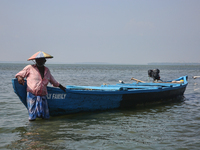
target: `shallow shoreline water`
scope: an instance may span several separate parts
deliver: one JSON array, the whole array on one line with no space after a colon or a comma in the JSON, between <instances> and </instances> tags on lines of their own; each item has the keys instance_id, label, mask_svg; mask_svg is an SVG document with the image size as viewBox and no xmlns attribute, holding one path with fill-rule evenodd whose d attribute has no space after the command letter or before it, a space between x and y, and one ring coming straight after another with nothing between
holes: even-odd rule
<instances>
[{"instance_id":1,"label":"shallow shoreline water","mask_svg":"<svg viewBox=\"0 0 200 150\"><path fill-rule=\"evenodd\" d=\"M131 149L191 149L199 149L200 145L200 119L199 115L200 109L200 78L195 80L191 77L195 75L200 75L199 66L194 65L184 66L161 66L139 65L59 65L47 64L55 79L64 85L85 85L98 86L104 83L111 84L116 84L120 79L127 83L131 83L131 77L146 81L150 81L147 73L149 69L160 68L161 79L166 80L170 80L184 75L188 75L188 85L184 95L185 98L181 101L172 102L147 106L143 106L132 109L119 109L104 111L91 112L52 117L48 120L38 119L33 122L29 122L27 111L16 95L13 91L11 81L15 74L26 66L26 64L0 64L0 75L1 79L0 94L0 149L71 149L69 150L78 149Z\"/></svg>"}]
</instances>

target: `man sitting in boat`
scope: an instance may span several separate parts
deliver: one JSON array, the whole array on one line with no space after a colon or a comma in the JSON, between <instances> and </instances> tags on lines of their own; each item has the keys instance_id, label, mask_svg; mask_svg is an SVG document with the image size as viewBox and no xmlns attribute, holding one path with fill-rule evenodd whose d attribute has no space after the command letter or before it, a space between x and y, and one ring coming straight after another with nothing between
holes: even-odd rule
<instances>
[{"instance_id":1,"label":"man sitting in boat","mask_svg":"<svg viewBox=\"0 0 200 150\"><path fill-rule=\"evenodd\" d=\"M49 117L49 112L46 95L47 95L47 84L50 82L54 87L58 87L64 91L67 89L57 82L51 74L48 68L44 66L45 62L46 62L46 58L52 58L54 57L50 55L41 51L39 52L38 52L28 59L29 60L35 60L36 64L32 65L28 65L21 71L14 76L18 79L19 84L24 85L24 78L26 78L27 82L27 104L29 116L29 121L34 121L37 117L40 118L48 119Z\"/></svg>"}]
</instances>

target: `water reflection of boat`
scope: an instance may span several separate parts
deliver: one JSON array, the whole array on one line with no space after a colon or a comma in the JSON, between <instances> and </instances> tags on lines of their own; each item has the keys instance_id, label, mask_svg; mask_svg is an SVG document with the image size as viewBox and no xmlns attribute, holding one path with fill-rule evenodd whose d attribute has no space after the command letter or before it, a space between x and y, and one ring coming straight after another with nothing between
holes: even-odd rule
<instances>
[{"instance_id":1,"label":"water reflection of boat","mask_svg":"<svg viewBox=\"0 0 200 150\"><path fill-rule=\"evenodd\" d=\"M49 108L50 114L51 116L68 114L73 113L88 111L105 110L109 109L122 108L134 107L140 104L143 104L157 102L164 102L170 99L178 97L183 95L188 84L187 80L188 76L183 76L177 79L165 82L159 83L142 83L140 82L127 84L121 83L114 85L103 85L98 87L96 86L67 86L66 92L64 92L58 88L51 87L47 87L48 93L47 97ZM23 104L27 107L26 98L26 84L23 86L18 83L17 79L12 79L12 82L15 93L17 94Z\"/></svg>"}]
</instances>

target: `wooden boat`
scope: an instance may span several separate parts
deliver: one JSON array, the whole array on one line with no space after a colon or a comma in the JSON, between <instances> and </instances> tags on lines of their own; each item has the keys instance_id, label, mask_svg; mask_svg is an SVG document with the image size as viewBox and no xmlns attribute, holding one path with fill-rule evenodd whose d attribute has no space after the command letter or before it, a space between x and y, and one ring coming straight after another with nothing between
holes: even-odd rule
<instances>
[{"instance_id":1,"label":"wooden boat","mask_svg":"<svg viewBox=\"0 0 200 150\"><path fill-rule=\"evenodd\" d=\"M141 83L141 82L126 84L121 83L114 85L103 85L98 87L94 86L67 86L66 92L65 92L58 88L52 87L47 87L48 93L47 97L50 114L52 116L61 115L80 112L89 111L103 110L119 108L123 108L134 107L138 105L143 104L157 102L163 102L183 95L186 89L188 83L187 80L188 76L182 76L180 78L163 83ZM26 84L23 86L18 83L17 79L12 79L12 83L13 85L14 91L18 96L23 104L27 107L26 98L27 93L26 90Z\"/></svg>"}]
</instances>

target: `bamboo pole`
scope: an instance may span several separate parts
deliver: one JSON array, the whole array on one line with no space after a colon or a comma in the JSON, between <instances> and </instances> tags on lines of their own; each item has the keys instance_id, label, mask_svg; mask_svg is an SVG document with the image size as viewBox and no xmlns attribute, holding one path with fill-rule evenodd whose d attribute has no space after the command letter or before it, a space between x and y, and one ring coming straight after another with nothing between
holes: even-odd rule
<instances>
[{"instance_id":1,"label":"bamboo pole","mask_svg":"<svg viewBox=\"0 0 200 150\"><path fill-rule=\"evenodd\" d=\"M144 81L136 79L132 77L131 80L138 81L136 82L146 83Z\"/></svg>"},{"instance_id":2,"label":"bamboo pole","mask_svg":"<svg viewBox=\"0 0 200 150\"><path fill-rule=\"evenodd\" d=\"M200 78L200 76L193 76L194 79L199 78Z\"/></svg>"}]
</instances>

